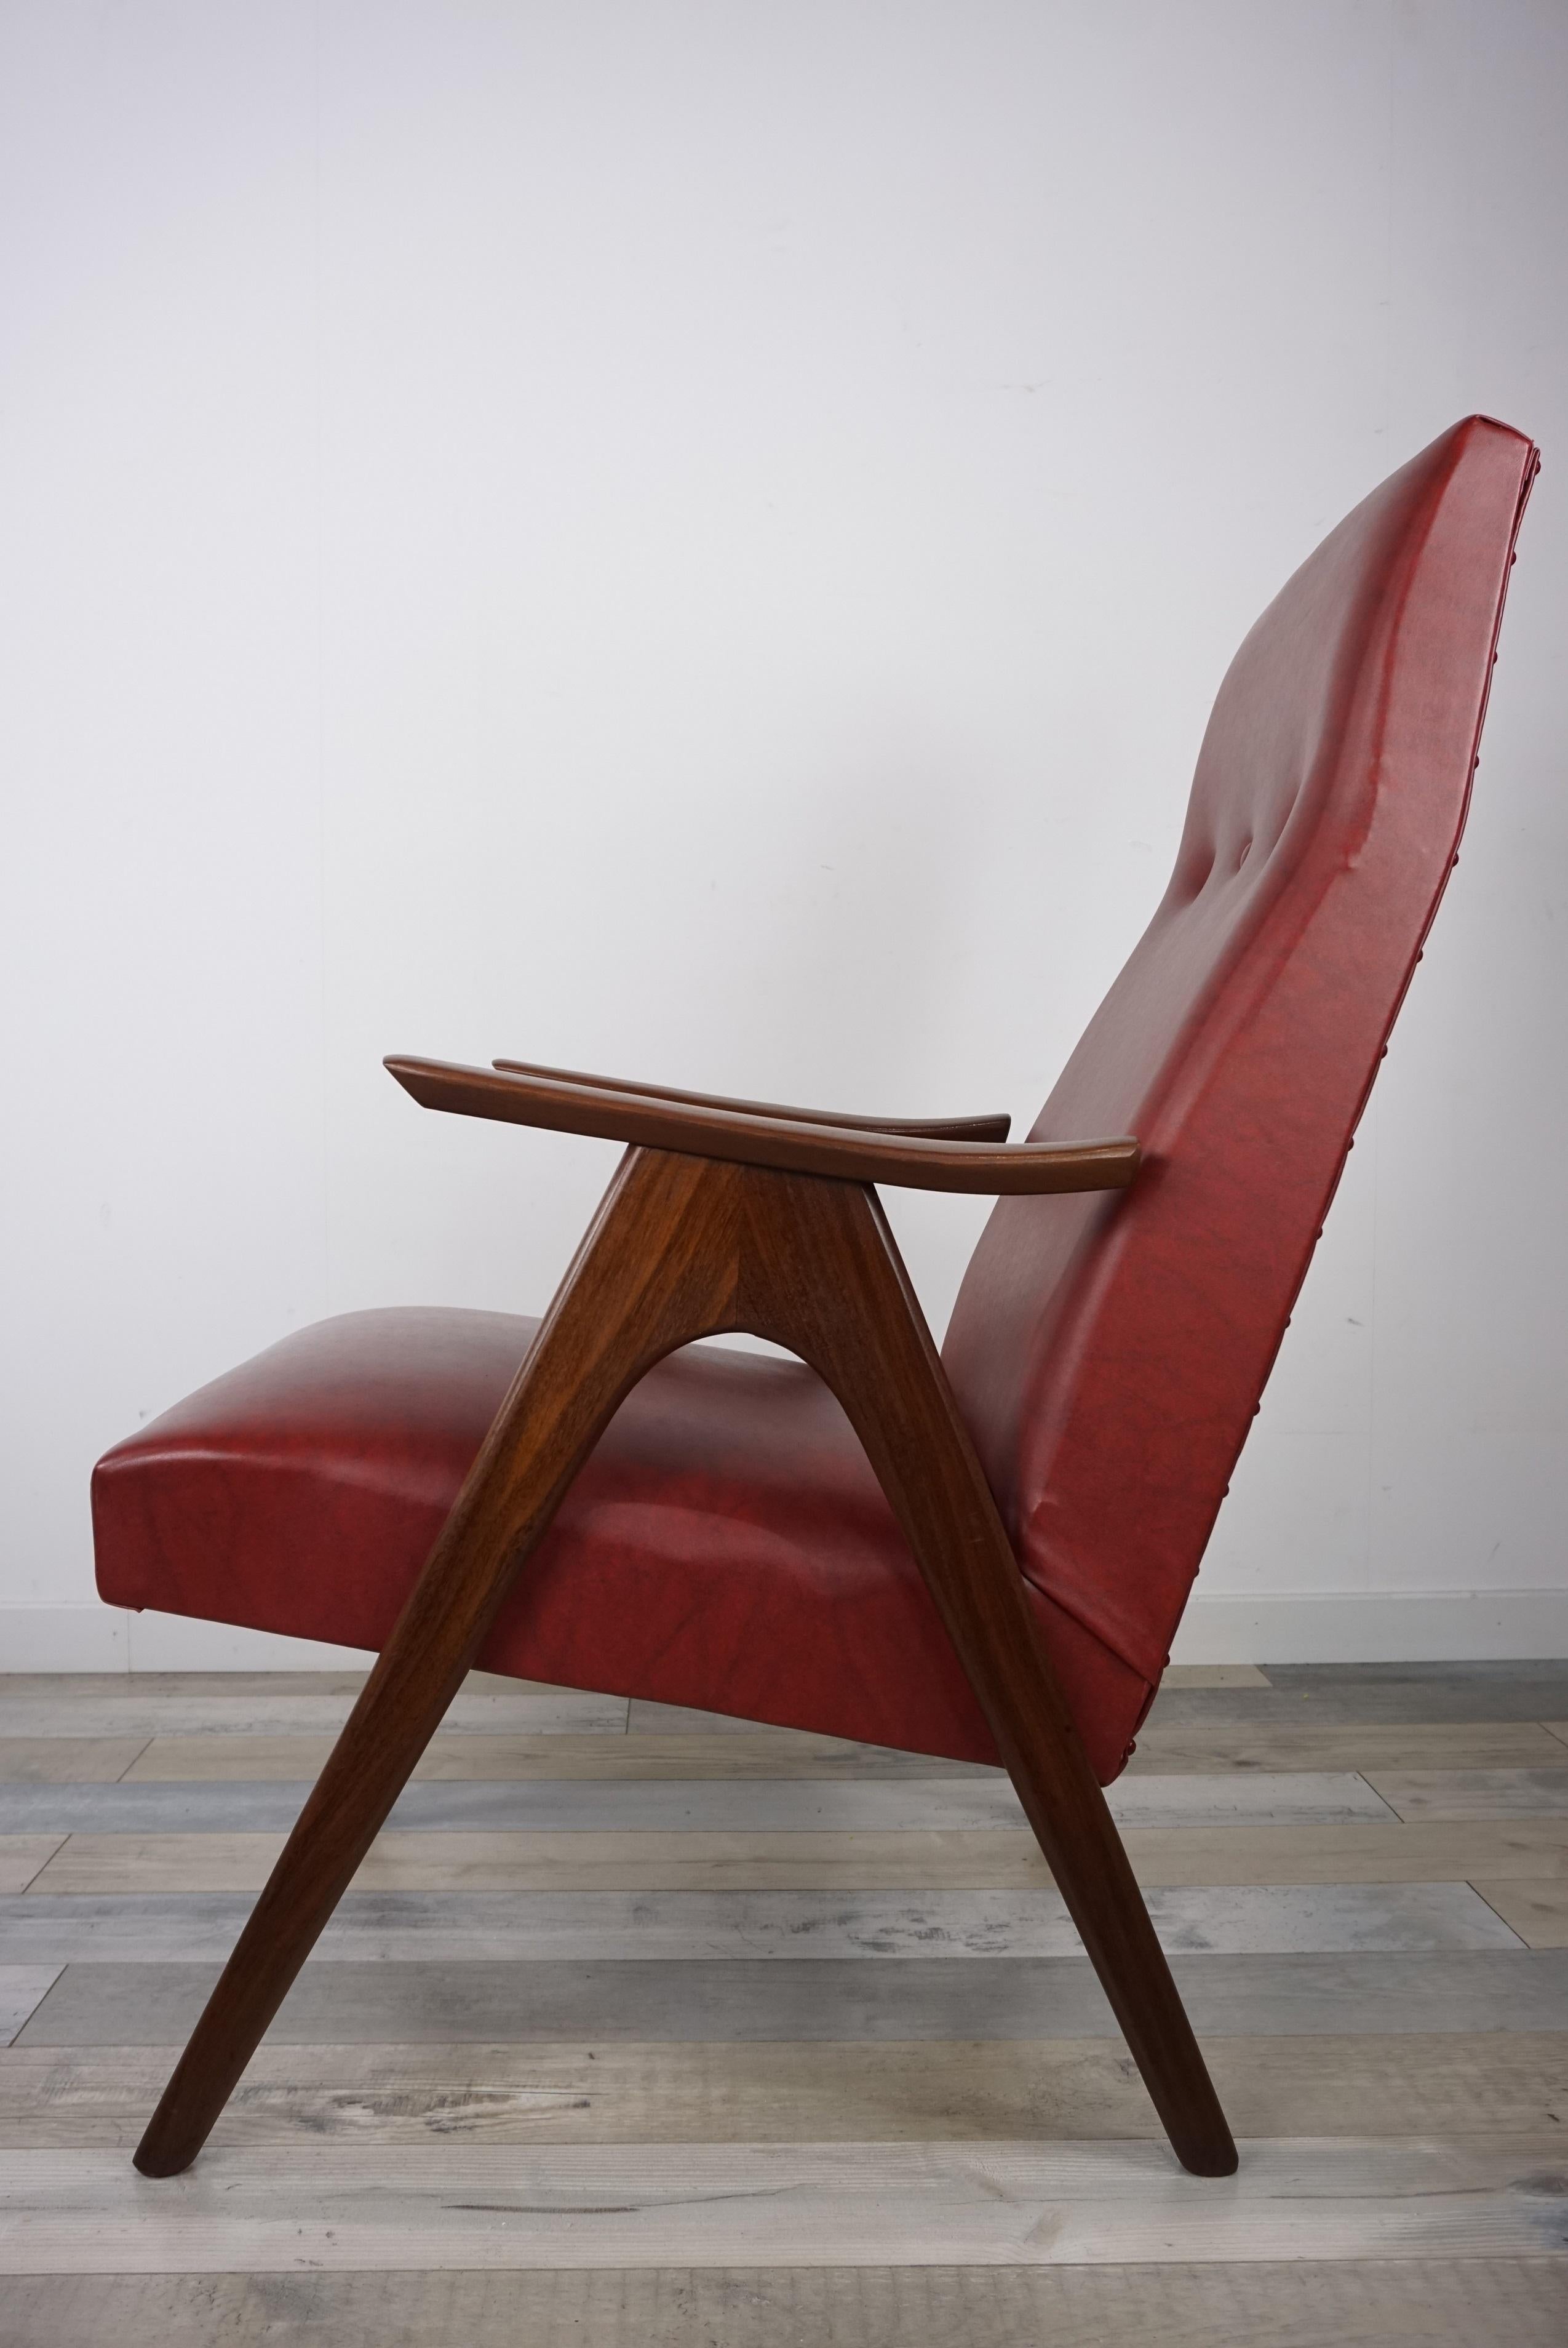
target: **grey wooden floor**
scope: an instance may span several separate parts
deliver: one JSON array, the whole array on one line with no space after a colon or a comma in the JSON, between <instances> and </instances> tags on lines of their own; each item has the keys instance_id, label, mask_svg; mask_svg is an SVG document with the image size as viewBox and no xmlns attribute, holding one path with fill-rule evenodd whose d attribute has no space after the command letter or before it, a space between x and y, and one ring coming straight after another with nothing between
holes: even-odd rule
<instances>
[{"instance_id":1,"label":"grey wooden floor","mask_svg":"<svg viewBox=\"0 0 1568 2348\"><path fill-rule=\"evenodd\" d=\"M358 1684L350 1674L0 1678L0 2341L8 2348L327 2342L334 2348L535 2347L920 2348L1381 2343L1568 2343L1568 1663L1174 1672L1112 1799L1243 2148L1235 2180L1199 2182L1177 2170L1005 1780L996 1773L475 1675L192 2172L156 2185L135 2176L128 2152Z\"/></svg>"}]
</instances>

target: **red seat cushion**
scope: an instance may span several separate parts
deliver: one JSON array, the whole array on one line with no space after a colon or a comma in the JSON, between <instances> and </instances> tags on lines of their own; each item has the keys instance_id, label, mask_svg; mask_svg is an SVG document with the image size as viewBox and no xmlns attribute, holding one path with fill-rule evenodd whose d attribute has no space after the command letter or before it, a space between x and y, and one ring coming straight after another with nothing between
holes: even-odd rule
<instances>
[{"instance_id":1,"label":"red seat cushion","mask_svg":"<svg viewBox=\"0 0 1568 2348\"><path fill-rule=\"evenodd\" d=\"M815 1373L795 1361L700 1344L659 1364L625 1402L526 1569L480 1659L488 1669L563 1684L719 1709L740 1716L966 1759L995 1761L992 1740L902 1535L840 1406ZM534 1320L468 1310L394 1309L348 1314L302 1330L195 1394L105 1457L92 1484L98 1589L105 1600L374 1650L384 1643L536 1329ZM1098 1774L1107 1782L1121 1766L1151 1688L1041 1595L1030 1592Z\"/></svg>"}]
</instances>

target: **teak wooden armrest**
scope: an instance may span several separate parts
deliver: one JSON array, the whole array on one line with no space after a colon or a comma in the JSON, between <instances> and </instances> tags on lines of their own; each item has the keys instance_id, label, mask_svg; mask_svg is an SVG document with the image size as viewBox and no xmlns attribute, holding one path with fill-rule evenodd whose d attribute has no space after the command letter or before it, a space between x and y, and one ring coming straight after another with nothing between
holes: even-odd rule
<instances>
[{"instance_id":1,"label":"teak wooden armrest","mask_svg":"<svg viewBox=\"0 0 1568 2348\"><path fill-rule=\"evenodd\" d=\"M736 1108L526 1073L487 1069L394 1056L384 1064L416 1101L425 1107L784 1171L810 1173L848 1181L987 1195L1058 1193L1125 1188L1137 1174L1141 1156L1137 1140L1124 1137L1065 1145L1002 1145L799 1120L781 1113Z\"/></svg>"},{"instance_id":2,"label":"teak wooden armrest","mask_svg":"<svg viewBox=\"0 0 1568 2348\"><path fill-rule=\"evenodd\" d=\"M894 1118L816 1109L711 1095L667 1086L534 1064L499 1056L491 1065L497 1070L587 1087L787 1122L932 1138L1005 1143L1012 1123L1009 1113L1002 1112L949 1118Z\"/></svg>"}]
</instances>

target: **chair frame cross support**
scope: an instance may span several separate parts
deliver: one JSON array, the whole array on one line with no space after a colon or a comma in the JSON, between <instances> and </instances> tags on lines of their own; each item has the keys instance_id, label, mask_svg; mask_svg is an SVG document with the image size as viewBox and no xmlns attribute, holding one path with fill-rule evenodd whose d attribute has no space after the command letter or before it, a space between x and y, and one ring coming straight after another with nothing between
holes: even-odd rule
<instances>
[{"instance_id":1,"label":"chair frame cross support","mask_svg":"<svg viewBox=\"0 0 1568 2348\"><path fill-rule=\"evenodd\" d=\"M1090 1767L1036 1624L1010 1544L870 1182L713 1155L649 1147L630 1146L492 1426L435 1548L237 1943L134 2157L148 2177L179 2174L196 2157L265 2031L412 1773L569 1486L623 1398L655 1362L690 1341L745 1331L784 1346L811 1365L840 1399L894 1509L1179 2160L1197 2175L1227 2176L1237 2167L1236 2149L1102 1789ZM1136 1168L1133 1144L1117 1170L1070 1187L1120 1186ZM954 1146L987 1159L1009 1155L971 1142Z\"/></svg>"}]
</instances>

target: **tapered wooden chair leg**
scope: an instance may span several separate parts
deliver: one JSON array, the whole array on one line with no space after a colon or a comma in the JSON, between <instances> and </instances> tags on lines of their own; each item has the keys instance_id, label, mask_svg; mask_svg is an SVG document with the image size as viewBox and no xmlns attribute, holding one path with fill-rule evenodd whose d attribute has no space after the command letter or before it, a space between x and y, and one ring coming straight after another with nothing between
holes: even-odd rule
<instances>
[{"instance_id":1,"label":"tapered wooden chair leg","mask_svg":"<svg viewBox=\"0 0 1568 2348\"><path fill-rule=\"evenodd\" d=\"M1102 1791L1090 1766L1036 1626L1015 1558L877 1200L870 1189L787 1175L753 1173L747 1181L751 1220L742 1257L744 1323L800 1352L837 1392L895 1509L996 1738L997 1745L1179 2159L1195 2174L1226 2175L1238 2166L1235 2147Z\"/></svg>"},{"instance_id":2,"label":"tapered wooden chair leg","mask_svg":"<svg viewBox=\"0 0 1568 2348\"><path fill-rule=\"evenodd\" d=\"M135 2154L136 2167L149 2177L177 2174L191 2163L457 1690L528 1555L545 1530L573 1475L625 1394L654 1360L690 1336L731 1324L734 1280L731 1171L687 1158L630 1152L615 1180L500 1411L428 1561L270 1877Z\"/></svg>"}]
</instances>

